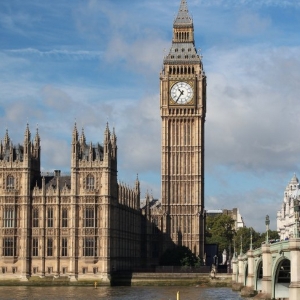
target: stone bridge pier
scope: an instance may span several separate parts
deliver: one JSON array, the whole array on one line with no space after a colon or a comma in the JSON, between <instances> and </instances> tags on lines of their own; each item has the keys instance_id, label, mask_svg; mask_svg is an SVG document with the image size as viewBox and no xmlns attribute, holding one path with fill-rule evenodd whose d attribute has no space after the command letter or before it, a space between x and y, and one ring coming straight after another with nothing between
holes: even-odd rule
<instances>
[{"instance_id":1,"label":"stone bridge pier","mask_svg":"<svg viewBox=\"0 0 300 300\"><path fill-rule=\"evenodd\" d=\"M252 296L256 294L260 294L256 297L263 297L259 299L281 299L300 300L300 238L295 238L288 240L270 244L263 244L261 248L253 250L249 250L246 254L235 255L232 261L233 265L232 282L233 280L233 289L241 290L241 296Z\"/></svg>"}]
</instances>

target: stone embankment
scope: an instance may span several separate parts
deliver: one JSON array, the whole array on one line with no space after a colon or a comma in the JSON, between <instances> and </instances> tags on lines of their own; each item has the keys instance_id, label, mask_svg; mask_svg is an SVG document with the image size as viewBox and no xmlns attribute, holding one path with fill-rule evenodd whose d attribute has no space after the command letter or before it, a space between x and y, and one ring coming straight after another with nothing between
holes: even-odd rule
<instances>
[{"instance_id":1,"label":"stone embankment","mask_svg":"<svg viewBox=\"0 0 300 300\"><path fill-rule=\"evenodd\" d=\"M132 273L130 274L119 274L112 279L111 285L140 286L188 286L211 287L231 287L232 284L231 279L231 275L223 274L217 274L216 278L212 278L207 274L183 273ZM95 282L97 286L106 286L111 284L108 282L103 282L98 279L90 279L74 281L70 281L68 277L63 277L55 278L51 276L47 276L43 278L37 277L32 277L27 281L21 281L17 279L4 280L0 280L0 286L95 286Z\"/></svg>"}]
</instances>

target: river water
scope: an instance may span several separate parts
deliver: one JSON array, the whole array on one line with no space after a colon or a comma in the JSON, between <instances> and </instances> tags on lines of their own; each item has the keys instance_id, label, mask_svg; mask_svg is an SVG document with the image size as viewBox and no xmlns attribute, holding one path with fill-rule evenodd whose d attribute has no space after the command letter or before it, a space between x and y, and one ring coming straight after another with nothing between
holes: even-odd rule
<instances>
[{"instance_id":1,"label":"river water","mask_svg":"<svg viewBox=\"0 0 300 300\"><path fill-rule=\"evenodd\" d=\"M230 288L211 288L189 287L173 287L175 286L161 287L99 287L96 289L92 287L35 287L23 286L17 287L12 286L8 287L0 287L0 299L63 299L95 299L118 300L176 300L178 290L180 294L180 300L231 300L242 299L237 292L233 292Z\"/></svg>"}]
</instances>

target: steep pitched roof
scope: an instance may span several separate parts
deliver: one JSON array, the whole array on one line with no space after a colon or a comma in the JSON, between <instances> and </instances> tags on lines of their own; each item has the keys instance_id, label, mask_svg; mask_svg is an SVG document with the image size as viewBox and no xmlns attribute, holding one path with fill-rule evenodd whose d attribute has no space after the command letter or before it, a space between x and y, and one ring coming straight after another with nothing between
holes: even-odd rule
<instances>
[{"instance_id":1,"label":"steep pitched roof","mask_svg":"<svg viewBox=\"0 0 300 300\"><path fill-rule=\"evenodd\" d=\"M187 5L187 1L185 0L181 0L181 2L179 10L177 17L174 22L174 26L178 26L185 25L183 26L189 25L193 25L193 21L191 17L190 18Z\"/></svg>"}]
</instances>

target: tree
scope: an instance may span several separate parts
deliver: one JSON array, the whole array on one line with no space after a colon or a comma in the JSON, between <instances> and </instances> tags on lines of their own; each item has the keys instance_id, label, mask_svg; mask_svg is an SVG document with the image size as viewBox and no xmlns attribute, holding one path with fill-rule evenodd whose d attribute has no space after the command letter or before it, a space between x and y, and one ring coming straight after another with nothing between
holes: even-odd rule
<instances>
[{"instance_id":1,"label":"tree","mask_svg":"<svg viewBox=\"0 0 300 300\"><path fill-rule=\"evenodd\" d=\"M199 264L199 260L196 256L188 247L184 246L177 246L173 249L169 249L164 252L160 259L160 265L169 266L194 266Z\"/></svg>"},{"instance_id":2,"label":"tree","mask_svg":"<svg viewBox=\"0 0 300 300\"><path fill-rule=\"evenodd\" d=\"M250 248L251 240L251 233L252 235L252 248L255 249L259 243L261 237L260 233L256 232L253 228L244 227L237 229L234 239L235 249L238 254L240 253L241 246L242 244L242 253L246 253Z\"/></svg>"},{"instance_id":3,"label":"tree","mask_svg":"<svg viewBox=\"0 0 300 300\"><path fill-rule=\"evenodd\" d=\"M250 249L251 237L251 232L252 234L252 247L253 249L260 248L262 244L262 243L266 241L266 233L261 233L257 232L252 228L243 227L238 229L234 238L235 246L237 254L238 253L240 253L240 248L242 243L242 252L245 253ZM269 240L274 240L279 239L279 235L277 231L275 231L269 230Z\"/></svg>"},{"instance_id":4,"label":"tree","mask_svg":"<svg viewBox=\"0 0 300 300\"><path fill-rule=\"evenodd\" d=\"M221 215L213 216L207 216L206 221L206 243L211 244L218 244L219 252L218 254L221 255L224 249L228 250L228 249L233 247L232 242L233 238L235 234L234 225L234 221L230 216L223 214L219 214Z\"/></svg>"},{"instance_id":5,"label":"tree","mask_svg":"<svg viewBox=\"0 0 300 300\"><path fill-rule=\"evenodd\" d=\"M253 228L243 227L235 231L234 226L234 220L228 215L221 214L216 216L208 216L206 219L206 244L218 244L218 252L219 258L224 250L224 249L229 250L233 253L234 249L239 255L242 245L242 253L246 253L250 249L251 239L251 233L252 235L252 249L261 248L262 243L266 241L266 232L260 233L255 231ZM269 241L279 239L279 235L277 231L269 230L268 235L269 237Z\"/></svg>"}]
</instances>

